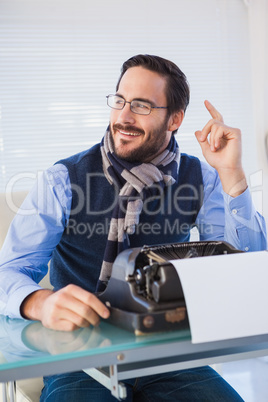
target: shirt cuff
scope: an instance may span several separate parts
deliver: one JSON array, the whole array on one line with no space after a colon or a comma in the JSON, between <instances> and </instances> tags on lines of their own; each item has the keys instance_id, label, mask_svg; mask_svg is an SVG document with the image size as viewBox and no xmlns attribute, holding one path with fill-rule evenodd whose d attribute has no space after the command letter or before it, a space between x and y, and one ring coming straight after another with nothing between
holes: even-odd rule
<instances>
[{"instance_id":1,"label":"shirt cuff","mask_svg":"<svg viewBox=\"0 0 268 402\"><path fill-rule=\"evenodd\" d=\"M242 218L248 220L252 219L252 217L255 213L255 209L253 205L250 192L248 188L243 192L243 193L236 197L235 198L230 196L230 195L223 192L224 201L228 211L233 218Z\"/></svg>"},{"instance_id":2,"label":"shirt cuff","mask_svg":"<svg viewBox=\"0 0 268 402\"><path fill-rule=\"evenodd\" d=\"M13 292L12 293L9 298L6 307L6 315L10 317L11 318L23 318L20 311L20 308L23 301L27 296L35 291L42 289L38 284L34 284L32 285L26 285L21 287L17 289Z\"/></svg>"}]
</instances>

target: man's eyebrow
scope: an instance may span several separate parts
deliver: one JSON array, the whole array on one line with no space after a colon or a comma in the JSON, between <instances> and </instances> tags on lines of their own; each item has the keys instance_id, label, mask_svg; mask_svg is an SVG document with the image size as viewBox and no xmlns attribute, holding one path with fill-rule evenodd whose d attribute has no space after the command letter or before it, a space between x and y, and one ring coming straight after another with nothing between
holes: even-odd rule
<instances>
[{"instance_id":1,"label":"man's eyebrow","mask_svg":"<svg viewBox=\"0 0 268 402\"><path fill-rule=\"evenodd\" d=\"M134 100L145 102L146 102L152 105L152 106L155 105L153 101L146 98L135 98Z\"/></svg>"},{"instance_id":2,"label":"man's eyebrow","mask_svg":"<svg viewBox=\"0 0 268 402\"><path fill-rule=\"evenodd\" d=\"M116 92L115 95L116 96L122 97L124 99L123 95L119 94L121 93Z\"/></svg>"},{"instance_id":3,"label":"man's eyebrow","mask_svg":"<svg viewBox=\"0 0 268 402\"><path fill-rule=\"evenodd\" d=\"M152 105L153 107L155 104L152 100L145 98L139 98L141 97L132 99L132 101L139 101L146 102ZM119 96L123 98L124 100L125 98L120 93L116 93L116 96Z\"/></svg>"}]
</instances>

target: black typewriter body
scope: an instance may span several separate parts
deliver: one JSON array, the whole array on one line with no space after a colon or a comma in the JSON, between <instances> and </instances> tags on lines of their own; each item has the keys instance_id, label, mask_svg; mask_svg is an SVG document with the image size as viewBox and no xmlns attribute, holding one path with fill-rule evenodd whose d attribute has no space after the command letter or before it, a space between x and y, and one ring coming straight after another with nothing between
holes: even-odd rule
<instances>
[{"instance_id":1,"label":"black typewriter body","mask_svg":"<svg viewBox=\"0 0 268 402\"><path fill-rule=\"evenodd\" d=\"M138 248L128 249L119 254L114 262L111 277L105 290L97 296L109 307L110 311L109 321L113 324L131 331L138 335L155 332L184 329L190 328L182 286L176 270L170 261L180 259L236 253L243 252L236 249L226 242L218 241L198 241L196 242L178 243L150 246L145 246Z\"/></svg>"}]
</instances>

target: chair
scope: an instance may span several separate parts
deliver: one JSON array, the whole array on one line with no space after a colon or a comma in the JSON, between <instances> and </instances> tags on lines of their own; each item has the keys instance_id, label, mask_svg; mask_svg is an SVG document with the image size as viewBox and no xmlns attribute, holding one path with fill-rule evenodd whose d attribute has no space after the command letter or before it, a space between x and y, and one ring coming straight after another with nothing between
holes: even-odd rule
<instances>
[{"instance_id":1,"label":"chair","mask_svg":"<svg viewBox=\"0 0 268 402\"><path fill-rule=\"evenodd\" d=\"M15 192L11 194L1 193L0 194L0 220L1 224L0 229L0 249L1 249L9 227L11 222L27 194L26 190L20 192Z\"/></svg>"},{"instance_id":2,"label":"chair","mask_svg":"<svg viewBox=\"0 0 268 402\"><path fill-rule=\"evenodd\" d=\"M27 194L26 190L19 192L15 192L11 194L0 193L0 250L3 244L11 222ZM16 402L38 402L40 398L41 391L43 386L43 382L42 377L38 378L24 380L20 380L16 382L15 390L16 398ZM47 274L45 278L40 282L41 286L48 288L52 288L49 281L49 275ZM6 392L8 395L13 387L13 383L8 383ZM1 394L0 396L0 402L1 402ZM4 387L3 383L1 387Z\"/></svg>"}]
</instances>

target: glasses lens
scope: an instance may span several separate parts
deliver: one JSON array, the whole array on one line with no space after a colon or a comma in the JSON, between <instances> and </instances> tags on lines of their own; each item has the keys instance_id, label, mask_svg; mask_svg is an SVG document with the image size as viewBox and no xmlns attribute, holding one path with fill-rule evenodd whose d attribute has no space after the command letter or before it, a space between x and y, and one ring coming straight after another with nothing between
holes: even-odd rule
<instances>
[{"instance_id":1,"label":"glasses lens","mask_svg":"<svg viewBox=\"0 0 268 402\"><path fill-rule=\"evenodd\" d=\"M136 100L135 100L131 102L131 110L135 113L143 115L147 115L150 114L151 110L151 105L150 103Z\"/></svg>"},{"instance_id":2,"label":"glasses lens","mask_svg":"<svg viewBox=\"0 0 268 402\"><path fill-rule=\"evenodd\" d=\"M123 109L125 102L125 101L122 97L114 95L108 95L107 98L107 103L109 107L116 109Z\"/></svg>"}]
</instances>

